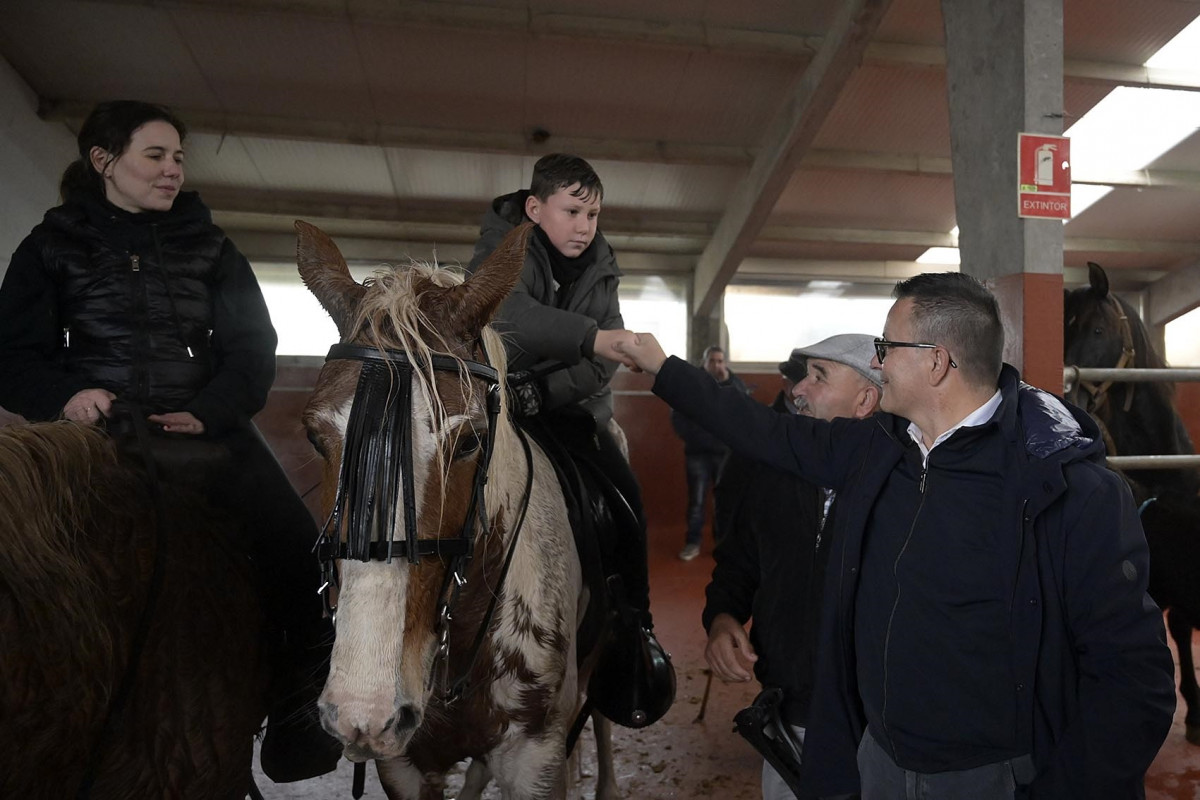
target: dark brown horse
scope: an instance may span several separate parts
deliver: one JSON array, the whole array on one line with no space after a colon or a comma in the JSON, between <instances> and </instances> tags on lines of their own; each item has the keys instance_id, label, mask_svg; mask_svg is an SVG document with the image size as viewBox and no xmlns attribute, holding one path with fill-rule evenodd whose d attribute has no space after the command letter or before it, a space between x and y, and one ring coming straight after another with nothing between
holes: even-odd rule
<instances>
[{"instance_id":1,"label":"dark brown horse","mask_svg":"<svg viewBox=\"0 0 1200 800\"><path fill-rule=\"evenodd\" d=\"M1200 745L1200 687L1197 683L1191 649L1193 620L1200 620L1200 503L1195 499L1200 476L1196 469L1130 470L1126 475L1139 502L1154 499L1143 507L1142 521L1151 557L1149 593L1167 613L1167 625L1179 653L1181 693L1185 701L1187 740ZM1143 323L1133 307L1110 292L1107 275L1099 265L1089 262L1089 286L1065 293L1064 364L1085 367L1165 368L1165 361L1151 344ZM1192 443L1173 401L1174 384L1107 381L1081 384L1068 398L1087 409L1107 433L1110 455L1192 454Z\"/></svg>"},{"instance_id":2,"label":"dark brown horse","mask_svg":"<svg viewBox=\"0 0 1200 800\"><path fill-rule=\"evenodd\" d=\"M251 784L252 740L264 716L267 666L260 643L261 617L248 561L225 537L233 528L184 485L150 481L134 457L122 456L113 440L103 432L70 421L0 428L0 722L0 798L244 798ZM134 644L144 630L144 647Z\"/></svg>"}]
</instances>

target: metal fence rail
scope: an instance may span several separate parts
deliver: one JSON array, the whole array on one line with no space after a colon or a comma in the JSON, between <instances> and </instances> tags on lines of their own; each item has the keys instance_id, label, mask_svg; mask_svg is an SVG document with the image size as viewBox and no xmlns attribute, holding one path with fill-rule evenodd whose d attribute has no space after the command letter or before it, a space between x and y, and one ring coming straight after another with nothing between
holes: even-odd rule
<instances>
[{"instance_id":1,"label":"metal fence rail","mask_svg":"<svg viewBox=\"0 0 1200 800\"><path fill-rule=\"evenodd\" d=\"M1064 393L1070 392L1079 381L1154 382L1200 382L1200 367L1170 368L1098 368L1071 366L1063 366ZM1131 456L1108 456L1107 461L1109 466L1124 469L1176 469L1200 467L1200 455L1135 455Z\"/></svg>"},{"instance_id":2,"label":"metal fence rail","mask_svg":"<svg viewBox=\"0 0 1200 800\"><path fill-rule=\"evenodd\" d=\"M1068 391L1080 380L1090 381L1157 382L1171 381L1184 382L1200 381L1200 367L1168 368L1157 369L1147 368L1100 368L1065 366L1063 370L1064 391Z\"/></svg>"}]
</instances>

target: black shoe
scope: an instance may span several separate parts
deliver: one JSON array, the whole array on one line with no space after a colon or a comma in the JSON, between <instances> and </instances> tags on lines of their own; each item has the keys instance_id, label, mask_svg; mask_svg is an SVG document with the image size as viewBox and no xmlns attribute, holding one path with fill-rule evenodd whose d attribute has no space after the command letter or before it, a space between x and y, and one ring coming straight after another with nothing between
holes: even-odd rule
<instances>
[{"instance_id":1,"label":"black shoe","mask_svg":"<svg viewBox=\"0 0 1200 800\"><path fill-rule=\"evenodd\" d=\"M276 721L270 716L260 750L260 764L265 775L277 784L306 780L335 771L342 754L342 745L323 730L316 718L315 705L311 714Z\"/></svg>"},{"instance_id":2,"label":"black shoe","mask_svg":"<svg viewBox=\"0 0 1200 800\"><path fill-rule=\"evenodd\" d=\"M260 753L260 763L265 774L275 783L286 783L309 779L335 770L343 749L341 743L324 731L318 717L316 703L327 677L332 636L327 624L323 621L310 630L309 635L300 637L284 646L278 654L272 690L273 697Z\"/></svg>"}]
</instances>

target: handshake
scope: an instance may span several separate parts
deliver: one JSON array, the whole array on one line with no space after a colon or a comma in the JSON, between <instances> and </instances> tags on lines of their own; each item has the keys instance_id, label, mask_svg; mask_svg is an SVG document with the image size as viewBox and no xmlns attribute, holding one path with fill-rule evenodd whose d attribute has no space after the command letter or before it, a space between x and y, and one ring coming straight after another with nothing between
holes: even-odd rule
<instances>
[{"instance_id":1,"label":"handshake","mask_svg":"<svg viewBox=\"0 0 1200 800\"><path fill-rule=\"evenodd\" d=\"M667 357L655 337L648 333L635 333L628 330L598 330L593 349L594 355L623 364L634 371L656 374ZM545 373L526 370L510 373L507 379L509 407L514 415L521 418L535 416L542 411L545 391L544 386Z\"/></svg>"},{"instance_id":2,"label":"handshake","mask_svg":"<svg viewBox=\"0 0 1200 800\"><path fill-rule=\"evenodd\" d=\"M622 329L615 330L598 330L594 345L594 352L596 356L621 363L636 372L657 373L667 356L656 339L651 333L638 333Z\"/></svg>"}]
</instances>

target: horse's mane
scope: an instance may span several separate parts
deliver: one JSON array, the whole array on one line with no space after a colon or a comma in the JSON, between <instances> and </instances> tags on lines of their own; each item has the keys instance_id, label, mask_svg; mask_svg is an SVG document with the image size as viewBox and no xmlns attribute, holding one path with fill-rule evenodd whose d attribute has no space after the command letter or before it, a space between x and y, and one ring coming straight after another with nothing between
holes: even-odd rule
<instances>
[{"instance_id":1,"label":"horse's mane","mask_svg":"<svg viewBox=\"0 0 1200 800\"><path fill-rule=\"evenodd\" d=\"M8 427L0 431L0 591L0 599L32 630L38 630L43 651L55 658L69 658L91 666L96 677L106 675L113 662L113 644L103 611L108 605L98 585L94 557L96 549L107 548L109 541L91 541L85 534L101 519L109 517L114 499L136 504L138 493L132 490L133 474L118 463L115 448L106 433L68 421ZM132 538L134 531L122 531Z\"/></svg>"},{"instance_id":2,"label":"horse's mane","mask_svg":"<svg viewBox=\"0 0 1200 800\"><path fill-rule=\"evenodd\" d=\"M379 270L364 282L365 292L358 308L353 330L364 330L371 346L404 350L424 367L413 372L413 380L422 387L428 414L435 431L446 430L449 415L436 388L435 374L430 357L434 354L449 356L459 363L466 375L464 361L453 341L448 340L443 332L450 320L432 318L445 307L440 301L445 289L464 283L464 273L435 264L414 261L407 266ZM498 498L492 495L508 485L509 464L515 455L515 440L508 422L506 385L507 359L502 339L490 326L484 326L480 336L488 362L498 371L501 384L501 408L494 432L493 456L486 488L488 508L497 508ZM485 401L480 395L477 379L464 381L467 405ZM449 467L442 450L437 449L438 469L445 475Z\"/></svg>"}]
</instances>

